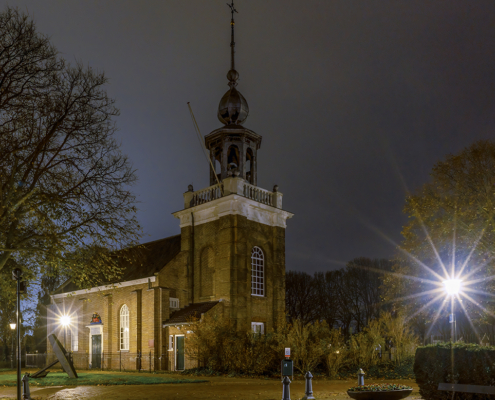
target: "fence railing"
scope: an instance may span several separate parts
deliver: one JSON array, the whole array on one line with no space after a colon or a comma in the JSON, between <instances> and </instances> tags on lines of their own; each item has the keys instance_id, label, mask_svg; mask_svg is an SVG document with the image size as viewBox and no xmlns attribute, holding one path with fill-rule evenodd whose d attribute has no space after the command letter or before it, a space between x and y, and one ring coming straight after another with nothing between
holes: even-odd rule
<instances>
[{"instance_id":1,"label":"fence railing","mask_svg":"<svg viewBox=\"0 0 495 400\"><path fill-rule=\"evenodd\" d=\"M121 352L103 352L100 354L94 355L76 352L70 352L69 356L73 364L76 369L116 370L125 371L152 371L164 369L164 366L167 365L164 355L158 355L152 352L142 352L132 353L123 351ZM47 354L27 354L22 358L26 360L26 368L37 368L42 369L57 359L54 353Z\"/></svg>"}]
</instances>

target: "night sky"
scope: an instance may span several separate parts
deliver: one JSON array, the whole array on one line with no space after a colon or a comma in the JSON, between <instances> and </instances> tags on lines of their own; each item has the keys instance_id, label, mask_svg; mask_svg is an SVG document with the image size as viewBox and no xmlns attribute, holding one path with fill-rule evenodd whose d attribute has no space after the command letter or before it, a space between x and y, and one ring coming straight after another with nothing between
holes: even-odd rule
<instances>
[{"instance_id":1,"label":"night sky","mask_svg":"<svg viewBox=\"0 0 495 400\"><path fill-rule=\"evenodd\" d=\"M236 0L236 68L240 74L238 89L247 99L251 112L244 125L264 137L258 156L258 185L270 191L275 183L284 195L284 209L296 213L287 226L286 268L311 272L339 268L354 257L391 257L406 218L402 213L406 193L424 184L433 165L449 153L455 153L479 139L494 138L495 129L495 1L422 1ZM135 166L140 181L134 188L140 203L138 217L145 231L144 242L180 233L179 221L170 214L183 208L183 194L191 182L196 190L209 186L209 168L196 137L186 102L190 101L203 136L222 125L216 117L219 100L228 89L226 75L230 65L230 13L225 0L95 1L42 1L2 2L28 11L34 17L39 31L49 36L64 58L72 62L78 60L105 73L111 79L106 91L116 100L122 115L117 118L119 141Z\"/></svg>"}]
</instances>

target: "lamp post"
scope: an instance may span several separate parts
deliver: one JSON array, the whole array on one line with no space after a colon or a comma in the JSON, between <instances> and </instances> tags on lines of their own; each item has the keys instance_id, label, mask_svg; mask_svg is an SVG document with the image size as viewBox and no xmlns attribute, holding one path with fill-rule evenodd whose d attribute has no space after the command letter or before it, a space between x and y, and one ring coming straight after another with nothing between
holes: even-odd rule
<instances>
[{"instance_id":1,"label":"lamp post","mask_svg":"<svg viewBox=\"0 0 495 400\"><path fill-rule=\"evenodd\" d=\"M451 336L452 336L452 342L456 342L456 329L455 306L455 296L460 292L461 288L462 281L459 279L451 279L443 281L445 291L451 298L451 314L449 318L449 322L453 324Z\"/></svg>"},{"instance_id":2,"label":"lamp post","mask_svg":"<svg viewBox=\"0 0 495 400\"><path fill-rule=\"evenodd\" d=\"M11 356L11 369L14 369L14 332L16 328L16 324L14 323L10 323L10 327L12 331L12 339Z\"/></svg>"},{"instance_id":3,"label":"lamp post","mask_svg":"<svg viewBox=\"0 0 495 400\"><path fill-rule=\"evenodd\" d=\"M26 288L26 283L21 281L23 273L20 268L15 268L12 272L12 277L16 282L17 286L16 301L17 340L17 399L21 400L21 337L21 321L20 298L20 294L25 292Z\"/></svg>"}]
</instances>

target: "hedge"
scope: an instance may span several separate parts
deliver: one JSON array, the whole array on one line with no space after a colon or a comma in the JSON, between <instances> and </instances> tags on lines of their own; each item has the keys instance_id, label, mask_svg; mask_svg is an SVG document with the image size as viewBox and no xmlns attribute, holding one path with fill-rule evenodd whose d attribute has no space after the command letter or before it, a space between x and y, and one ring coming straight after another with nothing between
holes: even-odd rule
<instances>
[{"instance_id":1,"label":"hedge","mask_svg":"<svg viewBox=\"0 0 495 400\"><path fill-rule=\"evenodd\" d=\"M426 400L449 400L453 397L451 392L437 390L439 383L452 383L476 385L491 386L495 385L495 348L481 346L474 344L457 343L453 345L449 343L438 344L420 347L416 350L414 366L414 371L421 396ZM456 393L456 400L475 400L493 398L486 395L462 393Z\"/></svg>"}]
</instances>

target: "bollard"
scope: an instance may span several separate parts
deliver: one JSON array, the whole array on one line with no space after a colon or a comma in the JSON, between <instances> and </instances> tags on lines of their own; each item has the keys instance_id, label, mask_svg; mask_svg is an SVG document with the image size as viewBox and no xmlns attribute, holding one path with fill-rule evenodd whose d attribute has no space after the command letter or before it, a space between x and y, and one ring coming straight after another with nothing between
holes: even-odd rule
<instances>
[{"instance_id":1,"label":"bollard","mask_svg":"<svg viewBox=\"0 0 495 400\"><path fill-rule=\"evenodd\" d=\"M22 379L23 389L23 391L22 400L31 400L30 394L29 383L29 373L25 373L25 374Z\"/></svg>"},{"instance_id":2,"label":"bollard","mask_svg":"<svg viewBox=\"0 0 495 400\"><path fill-rule=\"evenodd\" d=\"M288 376L284 376L283 381L283 389L282 400L291 400L290 397L290 384L291 382Z\"/></svg>"},{"instance_id":3,"label":"bollard","mask_svg":"<svg viewBox=\"0 0 495 400\"><path fill-rule=\"evenodd\" d=\"M364 386L364 376L365 374L363 370L361 368L358 372L358 386Z\"/></svg>"},{"instance_id":4,"label":"bollard","mask_svg":"<svg viewBox=\"0 0 495 400\"><path fill-rule=\"evenodd\" d=\"M306 382L305 385L305 395L302 400L306 400L315 399L314 395L313 397L312 383L312 379L313 377L310 371L308 371L305 375Z\"/></svg>"}]
</instances>

